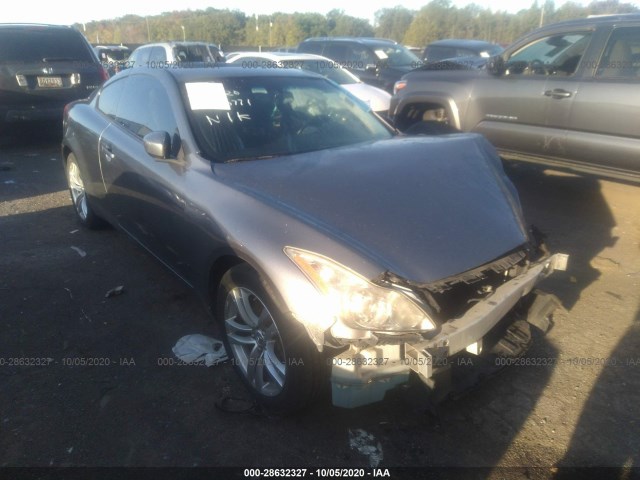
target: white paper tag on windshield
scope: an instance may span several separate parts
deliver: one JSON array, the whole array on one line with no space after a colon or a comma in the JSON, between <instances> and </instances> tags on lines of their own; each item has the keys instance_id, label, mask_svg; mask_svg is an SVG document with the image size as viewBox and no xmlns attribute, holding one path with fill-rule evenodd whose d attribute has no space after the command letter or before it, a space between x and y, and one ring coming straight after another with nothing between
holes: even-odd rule
<instances>
[{"instance_id":1,"label":"white paper tag on windshield","mask_svg":"<svg viewBox=\"0 0 640 480\"><path fill-rule=\"evenodd\" d=\"M194 82L185 84L191 109L194 110L231 110L223 84L218 82Z\"/></svg>"},{"instance_id":2,"label":"white paper tag on windshield","mask_svg":"<svg viewBox=\"0 0 640 480\"><path fill-rule=\"evenodd\" d=\"M375 54L379 57L377 58L384 60L388 58L387 54L382 50L375 50Z\"/></svg>"}]
</instances>

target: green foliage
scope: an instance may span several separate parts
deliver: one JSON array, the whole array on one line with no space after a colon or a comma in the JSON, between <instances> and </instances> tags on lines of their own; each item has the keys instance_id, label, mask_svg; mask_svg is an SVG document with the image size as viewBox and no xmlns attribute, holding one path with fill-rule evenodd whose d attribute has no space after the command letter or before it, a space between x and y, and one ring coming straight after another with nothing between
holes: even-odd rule
<instances>
[{"instance_id":1,"label":"green foliage","mask_svg":"<svg viewBox=\"0 0 640 480\"><path fill-rule=\"evenodd\" d=\"M393 39L407 45L422 47L435 40L446 38L474 38L507 44L540 25L596 14L640 12L635 5L614 0L594 1L585 7L569 1L556 10L553 0L534 0L530 8L514 14L488 9L472 4L460 8L454 6L451 0L432 0L416 12L400 6L379 10L375 15L375 29L367 20L346 15L343 10L332 10L326 15L315 13L274 13L270 15L249 16L239 10L217 9L175 11L149 17L127 15L116 19L95 21L83 25L75 24L92 43L119 43L140 44L158 41L183 40L202 41L229 46L271 47L282 46L295 46L306 38L320 36L374 36Z\"/></svg>"},{"instance_id":2,"label":"green foliage","mask_svg":"<svg viewBox=\"0 0 640 480\"><path fill-rule=\"evenodd\" d=\"M409 10L401 6L397 6L393 8L386 8L378 11L375 15L375 36L382 38L387 38L402 42L407 31L413 20L415 12Z\"/></svg>"}]
</instances>

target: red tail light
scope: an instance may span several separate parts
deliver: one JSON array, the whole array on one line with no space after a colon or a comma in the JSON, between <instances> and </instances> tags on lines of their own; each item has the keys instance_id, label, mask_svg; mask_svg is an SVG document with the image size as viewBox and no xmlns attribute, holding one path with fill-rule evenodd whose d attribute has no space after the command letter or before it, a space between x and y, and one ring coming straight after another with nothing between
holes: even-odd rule
<instances>
[{"instance_id":1,"label":"red tail light","mask_svg":"<svg viewBox=\"0 0 640 480\"><path fill-rule=\"evenodd\" d=\"M109 74L107 70L101 65L98 68L101 81L103 82L109 79Z\"/></svg>"}]
</instances>

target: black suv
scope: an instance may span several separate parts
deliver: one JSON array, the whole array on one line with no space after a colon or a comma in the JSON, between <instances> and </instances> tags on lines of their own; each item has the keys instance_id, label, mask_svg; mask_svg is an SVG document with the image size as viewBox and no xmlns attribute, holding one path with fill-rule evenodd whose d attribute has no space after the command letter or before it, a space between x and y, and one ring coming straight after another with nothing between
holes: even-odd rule
<instances>
[{"instance_id":1,"label":"black suv","mask_svg":"<svg viewBox=\"0 0 640 480\"><path fill-rule=\"evenodd\" d=\"M375 38L347 37L320 37L318 38L309 38L298 45L297 51L303 53L310 53L324 56L333 60L354 74L364 82L392 92L395 82L408 72L422 65L421 60L405 47L391 40Z\"/></svg>"},{"instance_id":2,"label":"black suv","mask_svg":"<svg viewBox=\"0 0 640 480\"><path fill-rule=\"evenodd\" d=\"M396 86L396 94L392 97L390 113L398 129L418 131L423 121L441 121L461 130L483 133L505 157L530 161L613 177L640 180L640 14L595 17L569 21L546 26L525 36L506 49L504 53L490 59L484 69L450 70L427 70L428 66L407 74Z\"/></svg>"},{"instance_id":3,"label":"black suv","mask_svg":"<svg viewBox=\"0 0 640 480\"><path fill-rule=\"evenodd\" d=\"M89 43L79 31L70 27L34 24L0 24L0 125L39 120L62 120L63 106L72 101L87 97L108 78L108 74L99 62Z\"/></svg>"}]
</instances>

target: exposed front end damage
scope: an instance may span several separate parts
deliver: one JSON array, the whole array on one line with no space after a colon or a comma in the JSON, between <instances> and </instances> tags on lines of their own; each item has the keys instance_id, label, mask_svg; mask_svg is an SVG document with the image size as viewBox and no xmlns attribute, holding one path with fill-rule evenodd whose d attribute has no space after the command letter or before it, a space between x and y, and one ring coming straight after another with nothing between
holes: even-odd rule
<instances>
[{"instance_id":1,"label":"exposed front end damage","mask_svg":"<svg viewBox=\"0 0 640 480\"><path fill-rule=\"evenodd\" d=\"M493 288L479 286L477 290L486 295L480 299L473 299L472 305L461 314L439 324L435 330L418 334L380 334L368 332L363 335L337 323L331 330L331 334L338 344L349 347L333 359L331 379L334 405L349 408L360 406L382 400L387 391L408 380L412 371L430 388L436 388L438 374L445 370L452 358L462 352L478 356L489 349L498 356L521 356L530 343L529 325L533 325L544 331L549 328L549 315L558 304L553 296L534 291L535 286L555 270L566 270L568 255L556 254L514 269L517 256L510 255L499 262L503 267L500 274L509 277ZM473 277L486 278L485 269L478 269L467 274L465 283L473 283ZM432 298L428 303L436 310L441 303ZM447 283L440 282L440 287L445 288ZM447 307L448 313L455 311Z\"/></svg>"}]
</instances>

